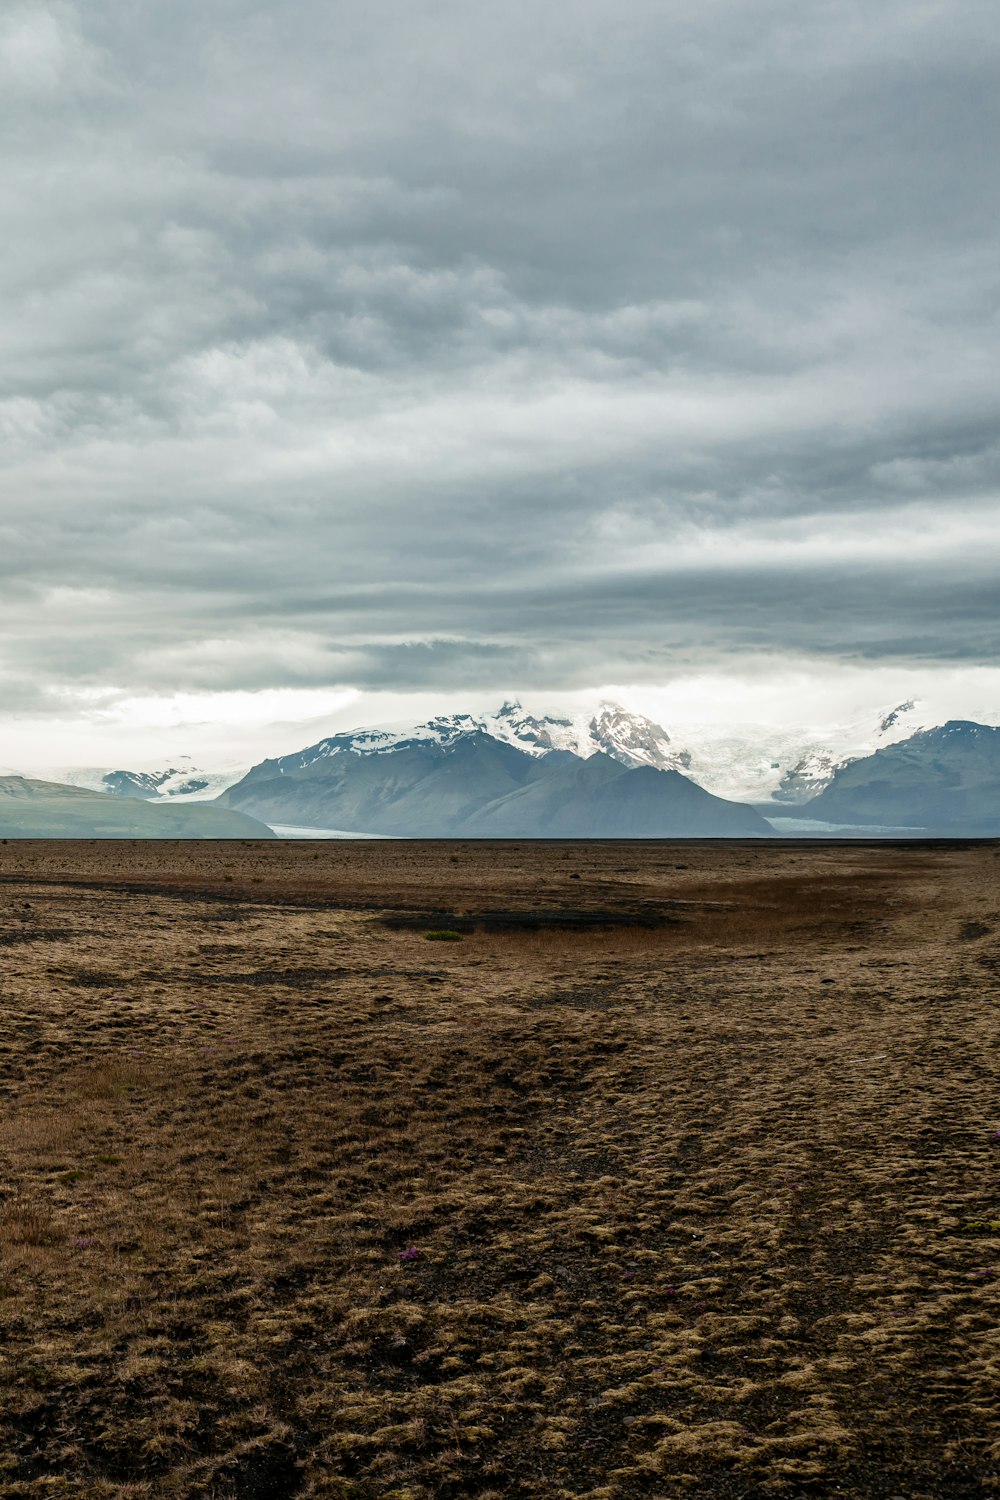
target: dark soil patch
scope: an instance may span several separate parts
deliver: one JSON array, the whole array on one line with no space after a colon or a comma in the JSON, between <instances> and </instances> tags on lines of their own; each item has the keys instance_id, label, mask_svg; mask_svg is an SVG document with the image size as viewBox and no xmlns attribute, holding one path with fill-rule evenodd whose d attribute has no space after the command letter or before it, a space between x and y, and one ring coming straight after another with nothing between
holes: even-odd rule
<instances>
[{"instance_id":1,"label":"dark soil patch","mask_svg":"<svg viewBox=\"0 0 1000 1500\"><path fill-rule=\"evenodd\" d=\"M383 925L393 931L423 932L444 929L466 934L475 932L500 933L551 931L581 932L628 928L653 929L680 923L684 918L655 909L563 908L487 909L466 913L443 910L393 912L379 919Z\"/></svg>"},{"instance_id":2,"label":"dark soil patch","mask_svg":"<svg viewBox=\"0 0 1000 1500\"><path fill-rule=\"evenodd\" d=\"M55 928L49 929L25 927L0 931L0 948L32 943L57 941L77 936L74 930L66 928Z\"/></svg>"}]
</instances>

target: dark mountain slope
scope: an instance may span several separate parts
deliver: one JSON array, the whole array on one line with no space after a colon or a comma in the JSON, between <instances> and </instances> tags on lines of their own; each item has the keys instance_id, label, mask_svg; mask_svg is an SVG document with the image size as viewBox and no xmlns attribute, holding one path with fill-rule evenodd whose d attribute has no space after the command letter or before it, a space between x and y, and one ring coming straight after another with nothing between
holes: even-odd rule
<instances>
[{"instance_id":1,"label":"dark mountain slope","mask_svg":"<svg viewBox=\"0 0 1000 1500\"><path fill-rule=\"evenodd\" d=\"M828 788L800 809L804 815L830 822L913 827L935 832L985 836L1000 836L1000 729L956 719L838 768Z\"/></svg>"},{"instance_id":2,"label":"dark mountain slope","mask_svg":"<svg viewBox=\"0 0 1000 1500\"><path fill-rule=\"evenodd\" d=\"M408 742L392 750L369 755L343 751L303 765L293 757L261 764L219 798L219 805L244 810L268 822L417 837L576 837L767 836L773 830L753 809L716 798L676 772L644 767L632 770L601 752L585 760L565 751L535 757L477 731L446 744Z\"/></svg>"},{"instance_id":3,"label":"dark mountain slope","mask_svg":"<svg viewBox=\"0 0 1000 1500\"><path fill-rule=\"evenodd\" d=\"M768 835L772 830L762 817L750 808L715 797L676 771L642 767L630 769L601 752L583 761L568 757L571 764L564 764L534 778L529 784L480 810L462 830L482 836L526 837L542 827L548 836L633 838L640 837L723 837Z\"/></svg>"},{"instance_id":4,"label":"dark mountain slope","mask_svg":"<svg viewBox=\"0 0 1000 1500\"><path fill-rule=\"evenodd\" d=\"M376 833L413 832L415 836L449 831L485 803L520 787L540 762L482 733L473 733L445 746L427 742L410 742L383 754L361 754L345 751L297 766L294 757L261 763L218 799L220 805L242 809L273 823L352 829Z\"/></svg>"}]
</instances>

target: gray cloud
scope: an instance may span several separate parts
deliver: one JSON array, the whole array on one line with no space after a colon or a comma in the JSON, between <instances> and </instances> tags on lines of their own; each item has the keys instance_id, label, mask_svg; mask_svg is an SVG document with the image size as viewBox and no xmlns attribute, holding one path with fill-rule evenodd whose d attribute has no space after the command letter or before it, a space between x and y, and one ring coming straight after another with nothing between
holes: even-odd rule
<instances>
[{"instance_id":1,"label":"gray cloud","mask_svg":"<svg viewBox=\"0 0 1000 1500\"><path fill-rule=\"evenodd\" d=\"M0 23L4 330L0 350L0 664L8 705L33 705L65 686L151 691L345 682L378 689L659 680L678 663L754 651L852 658L991 661L997 656L1000 552L996 223L1000 24L978 0L885 5L574 0L574 4L408 7L385 0L189 3L53 0L9 9Z\"/></svg>"}]
</instances>

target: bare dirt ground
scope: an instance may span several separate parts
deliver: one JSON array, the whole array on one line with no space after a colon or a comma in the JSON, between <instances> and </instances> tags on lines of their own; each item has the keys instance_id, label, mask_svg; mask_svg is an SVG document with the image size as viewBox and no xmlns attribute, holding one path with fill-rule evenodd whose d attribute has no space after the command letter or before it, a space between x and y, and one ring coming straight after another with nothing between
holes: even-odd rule
<instances>
[{"instance_id":1,"label":"bare dirt ground","mask_svg":"<svg viewBox=\"0 0 1000 1500\"><path fill-rule=\"evenodd\" d=\"M0 1494L15 1497L486 1497L855 1496L936 1500L1000 1492L1000 1058L1000 848L994 845L858 846L759 844L11 844L0 845Z\"/></svg>"}]
</instances>

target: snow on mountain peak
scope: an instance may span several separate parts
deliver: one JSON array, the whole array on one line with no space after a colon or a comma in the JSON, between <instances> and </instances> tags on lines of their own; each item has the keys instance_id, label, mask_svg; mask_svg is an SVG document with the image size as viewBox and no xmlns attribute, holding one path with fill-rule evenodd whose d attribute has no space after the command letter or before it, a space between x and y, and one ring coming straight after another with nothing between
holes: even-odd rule
<instances>
[{"instance_id":1,"label":"snow on mountain peak","mask_svg":"<svg viewBox=\"0 0 1000 1500\"><path fill-rule=\"evenodd\" d=\"M358 755L390 754L408 745L433 743L446 748L465 736L481 733L536 757L557 750L570 752L584 759L601 751L629 766L650 765L663 770L688 766L689 756L674 750L665 729L640 715L630 713L616 703L601 703L595 712L564 716L530 713L516 700L506 700L497 711L482 714L458 713L439 715L420 725L371 727L335 734L292 757L282 757L278 765L300 767L336 754L351 753Z\"/></svg>"},{"instance_id":2,"label":"snow on mountain peak","mask_svg":"<svg viewBox=\"0 0 1000 1500\"><path fill-rule=\"evenodd\" d=\"M617 704L604 701L590 722L589 729L594 740L600 749L631 766L649 765L659 769L687 769L691 763L690 752L674 750L668 732L659 725L643 716L630 713Z\"/></svg>"},{"instance_id":3,"label":"snow on mountain peak","mask_svg":"<svg viewBox=\"0 0 1000 1500\"><path fill-rule=\"evenodd\" d=\"M802 803L819 794L832 780L836 772L850 761L872 754L876 750L909 738L914 734L935 724L935 719L921 710L919 700L909 699L877 715L874 722L866 720L817 733L817 743L804 745L801 754L793 763L783 768L780 780L772 792L778 802Z\"/></svg>"},{"instance_id":4,"label":"snow on mountain peak","mask_svg":"<svg viewBox=\"0 0 1000 1500\"><path fill-rule=\"evenodd\" d=\"M133 770L92 767L63 767L51 770L47 774L52 781L113 795L153 800L209 801L243 777L247 768L241 765L217 770L205 770L195 765L189 756L181 756L167 767Z\"/></svg>"},{"instance_id":5,"label":"snow on mountain peak","mask_svg":"<svg viewBox=\"0 0 1000 1500\"><path fill-rule=\"evenodd\" d=\"M594 712L569 716L537 715L525 711L518 702L508 702L496 713L478 720L483 732L536 755L555 750L568 751L583 758L602 752L630 767L650 765L660 769L674 769L687 766L689 757L674 750L667 732L659 725L641 715L629 712L615 702L602 702Z\"/></svg>"}]
</instances>

